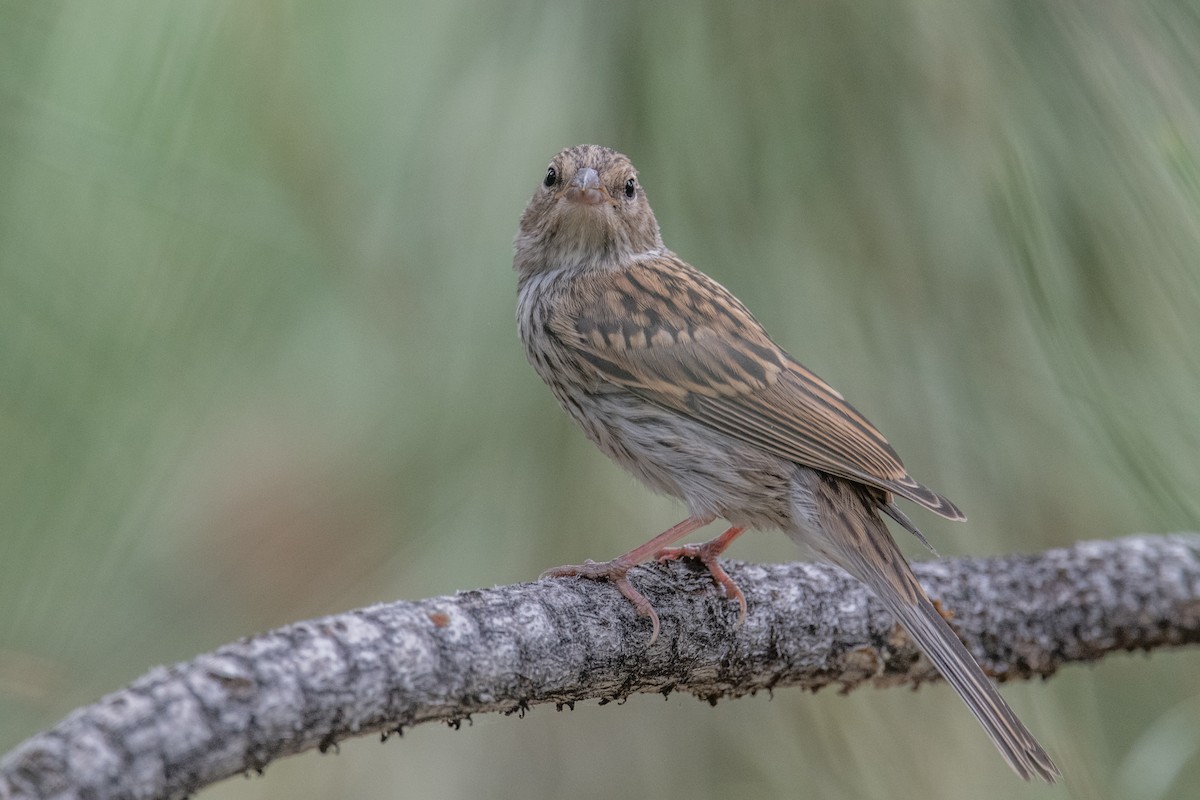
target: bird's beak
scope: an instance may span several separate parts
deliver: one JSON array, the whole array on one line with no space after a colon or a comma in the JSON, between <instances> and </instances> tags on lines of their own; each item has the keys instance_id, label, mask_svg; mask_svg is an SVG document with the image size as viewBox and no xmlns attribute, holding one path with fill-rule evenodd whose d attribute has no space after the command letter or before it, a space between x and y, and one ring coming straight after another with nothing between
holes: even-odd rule
<instances>
[{"instance_id":1,"label":"bird's beak","mask_svg":"<svg viewBox=\"0 0 1200 800\"><path fill-rule=\"evenodd\" d=\"M601 204L608 198L608 194L603 186L597 173L594 169L585 167L577 171L570 181L565 191L565 197L570 202L589 206Z\"/></svg>"}]
</instances>

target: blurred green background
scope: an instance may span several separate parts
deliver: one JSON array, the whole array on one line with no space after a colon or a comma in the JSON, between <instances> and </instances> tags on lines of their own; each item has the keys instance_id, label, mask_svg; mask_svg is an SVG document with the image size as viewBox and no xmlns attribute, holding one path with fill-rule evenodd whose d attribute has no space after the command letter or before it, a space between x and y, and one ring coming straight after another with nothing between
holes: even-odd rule
<instances>
[{"instance_id":1,"label":"blurred green background","mask_svg":"<svg viewBox=\"0 0 1200 800\"><path fill-rule=\"evenodd\" d=\"M615 555L680 519L680 506L649 494L585 442L526 363L515 334L511 242L520 212L558 148L587 141L608 144L633 157L671 248L735 290L786 348L841 390L888 435L916 476L960 503L972 520L958 526L912 511L943 554L1034 551L1082 539L1197 528L1200 500L1200 9L1188 2L841 2L352 2L301 7L275 2L0 3L0 751L147 670L275 625L371 603L531 579L547 566ZM515 718L482 717L460 732L428 725L382 747L374 736L344 744L339 757L301 756L205 792L204 798L383 797L1049 797L1051 790L1020 785L946 686L919 690L777 695L709 705L680 695ZM1004 692L1068 775L1056 798L1191 798L1200 779L1200 655L1193 651L1116 657ZM732 557L790 561L795 550L776 533L743 538Z\"/></svg>"}]
</instances>

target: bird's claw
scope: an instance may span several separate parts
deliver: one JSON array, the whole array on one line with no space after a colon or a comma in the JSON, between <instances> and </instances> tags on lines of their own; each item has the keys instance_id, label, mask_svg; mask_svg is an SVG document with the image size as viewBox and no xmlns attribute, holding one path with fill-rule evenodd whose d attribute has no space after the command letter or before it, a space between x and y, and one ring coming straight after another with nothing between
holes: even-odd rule
<instances>
[{"instance_id":1,"label":"bird's claw","mask_svg":"<svg viewBox=\"0 0 1200 800\"><path fill-rule=\"evenodd\" d=\"M677 547L670 547L659 550L654 557L659 563L686 558L698 559L707 569L713 580L725 597L736 601L740 607L736 626L740 626L745 620L747 613L747 604L744 593L719 563L718 556L724 547L714 546L715 540L699 544L689 544Z\"/></svg>"},{"instance_id":2,"label":"bird's claw","mask_svg":"<svg viewBox=\"0 0 1200 800\"><path fill-rule=\"evenodd\" d=\"M631 584L626 575L631 566L618 559L606 562L597 562L590 559L579 565L566 565L545 570L538 579L552 578L575 577L609 582L633 605L637 615L650 618L652 631L647 645L652 645L658 638L660 631L659 617L650 601Z\"/></svg>"}]
</instances>

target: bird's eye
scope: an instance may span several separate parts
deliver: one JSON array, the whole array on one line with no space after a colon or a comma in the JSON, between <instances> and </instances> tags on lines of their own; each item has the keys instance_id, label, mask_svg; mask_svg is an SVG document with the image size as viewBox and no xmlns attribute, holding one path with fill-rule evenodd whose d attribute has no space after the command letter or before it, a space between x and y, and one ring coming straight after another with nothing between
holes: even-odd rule
<instances>
[{"instance_id":1,"label":"bird's eye","mask_svg":"<svg viewBox=\"0 0 1200 800\"><path fill-rule=\"evenodd\" d=\"M547 171L546 175L543 182L544 186L551 187L555 185L558 179L558 174L556 169L552 166L550 166Z\"/></svg>"},{"instance_id":2,"label":"bird's eye","mask_svg":"<svg viewBox=\"0 0 1200 800\"><path fill-rule=\"evenodd\" d=\"M633 198L636 193L636 183L635 179L631 177L626 181L624 189L625 196L628 198Z\"/></svg>"}]
</instances>

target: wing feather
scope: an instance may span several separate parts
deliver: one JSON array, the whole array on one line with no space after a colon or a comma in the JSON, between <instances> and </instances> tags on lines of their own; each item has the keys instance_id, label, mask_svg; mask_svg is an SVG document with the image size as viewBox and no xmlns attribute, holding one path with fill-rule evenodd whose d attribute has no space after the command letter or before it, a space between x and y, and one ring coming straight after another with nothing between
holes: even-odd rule
<instances>
[{"instance_id":1,"label":"wing feather","mask_svg":"<svg viewBox=\"0 0 1200 800\"><path fill-rule=\"evenodd\" d=\"M624 271L597 273L575 282L570 300L559 305L549 324L558 339L601 381L614 384L655 403L782 458L902 496L950 519L966 519L954 504L909 477L899 457L880 432L829 385L778 347L745 307L724 287L671 255L641 261Z\"/></svg>"}]
</instances>

